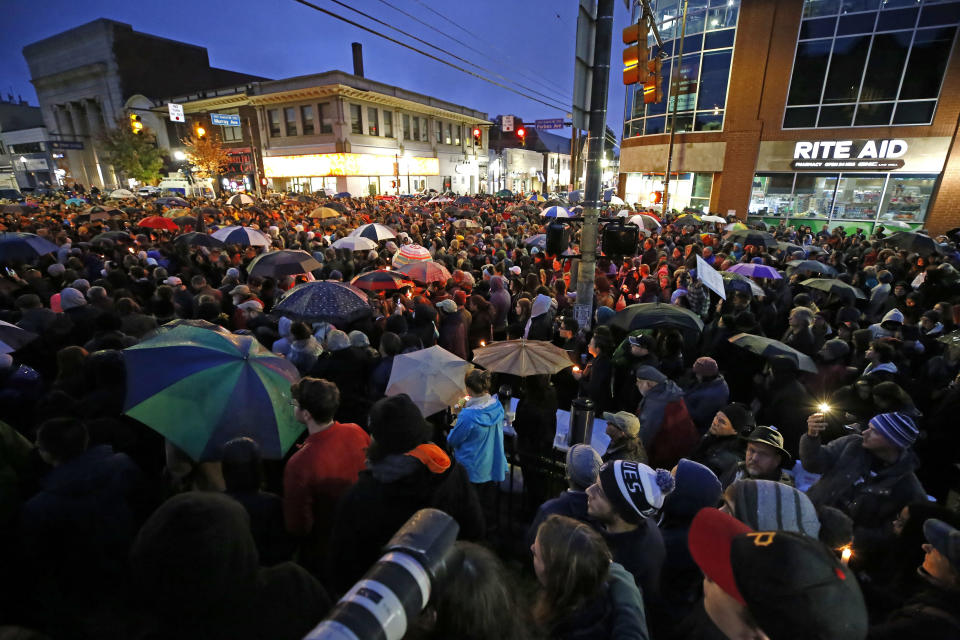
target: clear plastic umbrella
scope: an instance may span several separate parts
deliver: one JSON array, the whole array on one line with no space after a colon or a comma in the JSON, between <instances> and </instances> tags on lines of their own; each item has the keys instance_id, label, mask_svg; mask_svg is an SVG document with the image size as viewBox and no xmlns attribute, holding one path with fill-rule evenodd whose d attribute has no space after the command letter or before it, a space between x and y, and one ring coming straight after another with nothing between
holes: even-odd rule
<instances>
[{"instance_id":1,"label":"clear plastic umbrella","mask_svg":"<svg viewBox=\"0 0 960 640\"><path fill-rule=\"evenodd\" d=\"M403 393L407 394L424 415L428 416L444 410L454 405L466 395L465 376L471 368L471 364L438 346L395 356L386 392L387 396Z\"/></svg>"}]
</instances>

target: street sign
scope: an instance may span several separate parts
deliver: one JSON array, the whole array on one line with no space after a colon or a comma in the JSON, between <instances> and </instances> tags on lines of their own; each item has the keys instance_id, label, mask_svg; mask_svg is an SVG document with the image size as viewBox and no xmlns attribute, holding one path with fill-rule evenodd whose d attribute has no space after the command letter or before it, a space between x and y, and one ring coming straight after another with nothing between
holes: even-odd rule
<instances>
[{"instance_id":1,"label":"street sign","mask_svg":"<svg viewBox=\"0 0 960 640\"><path fill-rule=\"evenodd\" d=\"M49 144L51 150L84 150L84 143L81 141L50 141Z\"/></svg>"},{"instance_id":2,"label":"street sign","mask_svg":"<svg viewBox=\"0 0 960 640\"><path fill-rule=\"evenodd\" d=\"M182 105L173 103L168 103L169 115L171 121L176 122L185 122L184 110Z\"/></svg>"},{"instance_id":3,"label":"street sign","mask_svg":"<svg viewBox=\"0 0 960 640\"><path fill-rule=\"evenodd\" d=\"M537 129L546 130L562 129L567 126L563 118L557 118L555 119L543 119L535 121L535 126Z\"/></svg>"},{"instance_id":4,"label":"street sign","mask_svg":"<svg viewBox=\"0 0 960 640\"><path fill-rule=\"evenodd\" d=\"M240 116L238 115L211 113L210 116L212 125L217 125L237 127L241 126Z\"/></svg>"},{"instance_id":5,"label":"street sign","mask_svg":"<svg viewBox=\"0 0 960 640\"><path fill-rule=\"evenodd\" d=\"M585 130L589 129L589 116L591 108L592 85L593 81L594 49L596 34L597 8L597 0L580 0L578 14L575 50L575 69L573 99L573 126L577 129Z\"/></svg>"},{"instance_id":6,"label":"street sign","mask_svg":"<svg viewBox=\"0 0 960 640\"><path fill-rule=\"evenodd\" d=\"M501 130L504 132L510 132L514 131L514 115L506 115L501 117Z\"/></svg>"}]
</instances>

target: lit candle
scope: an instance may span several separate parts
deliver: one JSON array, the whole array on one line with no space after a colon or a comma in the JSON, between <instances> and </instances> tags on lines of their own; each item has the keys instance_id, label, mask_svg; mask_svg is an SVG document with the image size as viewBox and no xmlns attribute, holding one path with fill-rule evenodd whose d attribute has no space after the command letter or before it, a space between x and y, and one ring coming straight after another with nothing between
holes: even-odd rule
<instances>
[{"instance_id":1,"label":"lit candle","mask_svg":"<svg viewBox=\"0 0 960 640\"><path fill-rule=\"evenodd\" d=\"M486 346L485 341L480 341L480 347L484 347Z\"/></svg>"},{"instance_id":2,"label":"lit candle","mask_svg":"<svg viewBox=\"0 0 960 640\"><path fill-rule=\"evenodd\" d=\"M574 367L573 365L573 372L576 373L580 372L580 367L575 365Z\"/></svg>"},{"instance_id":3,"label":"lit candle","mask_svg":"<svg viewBox=\"0 0 960 640\"><path fill-rule=\"evenodd\" d=\"M842 548L841 553L841 559L844 564L848 564L850 559L853 554L852 549L848 544Z\"/></svg>"}]
</instances>

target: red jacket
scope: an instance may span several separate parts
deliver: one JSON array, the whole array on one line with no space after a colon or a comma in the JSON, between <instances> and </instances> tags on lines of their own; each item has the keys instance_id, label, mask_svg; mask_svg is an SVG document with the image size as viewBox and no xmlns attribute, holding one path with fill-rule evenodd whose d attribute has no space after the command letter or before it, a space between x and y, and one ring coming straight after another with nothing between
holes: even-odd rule
<instances>
[{"instance_id":1,"label":"red jacket","mask_svg":"<svg viewBox=\"0 0 960 640\"><path fill-rule=\"evenodd\" d=\"M315 523L326 530L330 528L339 499L357 481L359 472L365 468L366 450L370 443L370 436L356 424L334 422L329 428L309 436L297 452L289 460L284 471L284 515L287 529L293 535L304 536L314 532Z\"/></svg>"}]
</instances>

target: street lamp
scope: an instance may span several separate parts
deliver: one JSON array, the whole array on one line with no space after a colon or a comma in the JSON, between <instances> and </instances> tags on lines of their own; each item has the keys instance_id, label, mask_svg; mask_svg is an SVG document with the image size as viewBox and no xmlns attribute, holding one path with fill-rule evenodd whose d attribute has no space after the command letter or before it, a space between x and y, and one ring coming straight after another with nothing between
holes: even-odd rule
<instances>
[{"instance_id":1,"label":"street lamp","mask_svg":"<svg viewBox=\"0 0 960 640\"><path fill-rule=\"evenodd\" d=\"M178 150L174 152L174 158L179 161L182 161L186 159L186 155L183 151L179 150Z\"/></svg>"}]
</instances>

